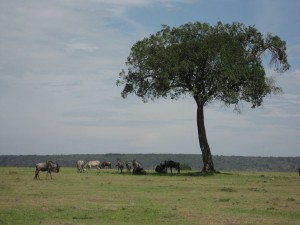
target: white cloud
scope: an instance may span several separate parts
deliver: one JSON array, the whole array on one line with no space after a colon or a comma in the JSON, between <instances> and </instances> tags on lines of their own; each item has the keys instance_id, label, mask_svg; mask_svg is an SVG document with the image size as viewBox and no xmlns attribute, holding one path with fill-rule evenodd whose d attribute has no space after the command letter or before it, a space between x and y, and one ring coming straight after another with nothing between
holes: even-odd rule
<instances>
[{"instance_id":1,"label":"white cloud","mask_svg":"<svg viewBox=\"0 0 300 225\"><path fill-rule=\"evenodd\" d=\"M69 43L71 44L67 44L67 52L78 51L86 51L90 53L95 51L99 49L100 48L96 46L88 43Z\"/></svg>"}]
</instances>

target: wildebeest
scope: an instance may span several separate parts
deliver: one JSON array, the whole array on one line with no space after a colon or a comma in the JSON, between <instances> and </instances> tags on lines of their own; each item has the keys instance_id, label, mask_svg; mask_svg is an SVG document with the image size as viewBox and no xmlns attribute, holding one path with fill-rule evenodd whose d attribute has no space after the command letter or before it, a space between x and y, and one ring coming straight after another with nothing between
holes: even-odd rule
<instances>
[{"instance_id":1,"label":"wildebeest","mask_svg":"<svg viewBox=\"0 0 300 225\"><path fill-rule=\"evenodd\" d=\"M116 166L118 168L118 172L120 169L121 173L123 173L124 166L124 162L123 162L119 160L118 159Z\"/></svg>"},{"instance_id":2,"label":"wildebeest","mask_svg":"<svg viewBox=\"0 0 300 225\"><path fill-rule=\"evenodd\" d=\"M163 165L164 165L166 169L166 172L169 167L170 169L172 174L172 168L178 169L177 170L179 174L180 172L180 163L178 162L176 162L172 160L167 160L169 161L164 161L164 162L160 164Z\"/></svg>"},{"instance_id":3,"label":"wildebeest","mask_svg":"<svg viewBox=\"0 0 300 225\"><path fill-rule=\"evenodd\" d=\"M50 174L51 180L52 178L51 172L55 172L58 173L60 168L59 164L57 163L55 163L51 161L45 161L47 162L38 163L37 162L36 167L34 179L35 179L39 178L40 180L39 173L41 171L47 171L46 179L48 177L48 173Z\"/></svg>"},{"instance_id":4,"label":"wildebeest","mask_svg":"<svg viewBox=\"0 0 300 225\"><path fill-rule=\"evenodd\" d=\"M161 165L157 165L155 169L156 172L159 173L167 173L166 167L164 165L160 164Z\"/></svg>"},{"instance_id":5,"label":"wildebeest","mask_svg":"<svg viewBox=\"0 0 300 225\"><path fill-rule=\"evenodd\" d=\"M84 165L84 161L82 160L78 160L76 164L77 164L77 172L81 172L80 173L85 171Z\"/></svg>"},{"instance_id":6,"label":"wildebeest","mask_svg":"<svg viewBox=\"0 0 300 225\"><path fill-rule=\"evenodd\" d=\"M105 168L106 167L111 169L111 162L105 161L107 162L103 162L101 165L101 168Z\"/></svg>"},{"instance_id":7,"label":"wildebeest","mask_svg":"<svg viewBox=\"0 0 300 225\"><path fill-rule=\"evenodd\" d=\"M141 166L137 166L133 168L133 174L140 175L145 175L146 173L146 172Z\"/></svg>"},{"instance_id":8,"label":"wildebeest","mask_svg":"<svg viewBox=\"0 0 300 225\"><path fill-rule=\"evenodd\" d=\"M297 169L299 173L300 176L300 166L298 166L298 169Z\"/></svg>"},{"instance_id":9,"label":"wildebeest","mask_svg":"<svg viewBox=\"0 0 300 225\"><path fill-rule=\"evenodd\" d=\"M101 165L100 161L96 160L94 161L90 161L85 164L84 167L85 168L91 169L92 167L96 167L99 171L100 167L100 163Z\"/></svg>"}]
</instances>

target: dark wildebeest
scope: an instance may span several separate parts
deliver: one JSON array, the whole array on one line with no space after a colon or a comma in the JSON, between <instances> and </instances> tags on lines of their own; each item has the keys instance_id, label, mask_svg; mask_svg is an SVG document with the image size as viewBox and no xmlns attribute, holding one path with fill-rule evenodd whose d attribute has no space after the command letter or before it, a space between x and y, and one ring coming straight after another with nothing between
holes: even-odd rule
<instances>
[{"instance_id":1,"label":"dark wildebeest","mask_svg":"<svg viewBox=\"0 0 300 225\"><path fill-rule=\"evenodd\" d=\"M119 160L118 159L116 166L118 168L118 172L120 169L121 173L123 173L124 166L124 162L123 162Z\"/></svg>"},{"instance_id":2,"label":"dark wildebeest","mask_svg":"<svg viewBox=\"0 0 300 225\"><path fill-rule=\"evenodd\" d=\"M40 180L39 173L41 171L47 171L46 180L48 176L48 172L49 173L52 180L52 177L51 172L55 172L58 173L60 168L59 164L55 163L51 161L47 161L45 162L36 164L36 167L34 179L35 179L39 178Z\"/></svg>"},{"instance_id":3,"label":"dark wildebeest","mask_svg":"<svg viewBox=\"0 0 300 225\"><path fill-rule=\"evenodd\" d=\"M82 160L78 160L76 164L77 164L77 172L80 172L81 173L85 171L84 165L84 161Z\"/></svg>"},{"instance_id":4,"label":"dark wildebeest","mask_svg":"<svg viewBox=\"0 0 300 225\"><path fill-rule=\"evenodd\" d=\"M159 165L157 165L155 169L156 172L159 173L167 173L166 167L165 167L163 163L163 165L161 164Z\"/></svg>"},{"instance_id":5,"label":"dark wildebeest","mask_svg":"<svg viewBox=\"0 0 300 225\"><path fill-rule=\"evenodd\" d=\"M146 172L140 165L133 168L133 174L140 175L145 175L146 173Z\"/></svg>"},{"instance_id":6,"label":"dark wildebeest","mask_svg":"<svg viewBox=\"0 0 300 225\"><path fill-rule=\"evenodd\" d=\"M127 171L128 172L130 173L131 171L131 164L130 163L126 161L125 164Z\"/></svg>"},{"instance_id":7,"label":"dark wildebeest","mask_svg":"<svg viewBox=\"0 0 300 225\"><path fill-rule=\"evenodd\" d=\"M105 161L107 162L103 162L101 165L101 168L105 168L106 167L111 169L111 162Z\"/></svg>"},{"instance_id":8,"label":"dark wildebeest","mask_svg":"<svg viewBox=\"0 0 300 225\"><path fill-rule=\"evenodd\" d=\"M96 167L99 171L100 167L100 161L96 160L94 161L90 161L85 164L84 167L85 168L91 169L92 167Z\"/></svg>"},{"instance_id":9,"label":"dark wildebeest","mask_svg":"<svg viewBox=\"0 0 300 225\"><path fill-rule=\"evenodd\" d=\"M160 164L163 165L164 165L166 169L166 172L169 167L171 171L171 175L172 173L172 168L178 169L177 170L179 174L180 172L180 163L178 162L176 162L172 160L167 160L169 161L163 161L165 162Z\"/></svg>"},{"instance_id":10,"label":"dark wildebeest","mask_svg":"<svg viewBox=\"0 0 300 225\"><path fill-rule=\"evenodd\" d=\"M297 170L298 170L300 176L300 165Z\"/></svg>"}]
</instances>

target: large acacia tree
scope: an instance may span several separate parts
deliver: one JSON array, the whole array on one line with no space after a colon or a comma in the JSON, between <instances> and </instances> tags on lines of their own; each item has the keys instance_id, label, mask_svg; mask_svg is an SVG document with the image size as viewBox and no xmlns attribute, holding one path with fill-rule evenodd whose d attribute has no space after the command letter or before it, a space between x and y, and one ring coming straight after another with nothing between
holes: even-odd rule
<instances>
[{"instance_id":1,"label":"large acacia tree","mask_svg":"<svg viewBox=\"0 0 300 225\"><path fill-rule=\"evenodd\" d=\"M197 105L197 122L199 143L202 152L203 166L202 172L214 172L215 170L209 145L207 139L204 121L204 107L214 101L220 101L228 105L234 105L237 109L240 101L249 102L253 108L261 105L265 96L271 94L276 94L282 90L276 86L274 79L267 77L264 66L263 56L269 57L269 65L280 73L289 69L287 58L285 42L278 37L268 33L265 37L253 26L248 27L240 23L225 24L218 22L214 27L206 23L195 22L173 28L163 25L161 30L154 34L137 42L132 46L131 51L126 63L127 71L122 70L116 84L124 86L121 96L125 98L129 93L133 93L142 98L145 103L148 99L165 98L177 99L182 95L188 94L193 97Z\"/></svg>"}]
</instances>

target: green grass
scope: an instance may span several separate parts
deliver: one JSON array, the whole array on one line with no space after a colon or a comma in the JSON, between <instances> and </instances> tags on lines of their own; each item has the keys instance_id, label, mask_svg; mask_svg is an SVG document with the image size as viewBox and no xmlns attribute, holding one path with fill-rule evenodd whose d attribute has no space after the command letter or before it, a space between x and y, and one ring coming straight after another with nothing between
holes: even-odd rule
<instances>
[{"instance_id":1,"label":"green grass","mask_svg":"<svg viewBox=\"0 0 300 225\"><path fill-rule=\"evenodd\" d=\"M221 173L202 177L199 173L190 171L185 173L169 175L158 175L149 170L146 176L137 176L129 174L120 174L115 170L101 170L101 172L94 170L81 174L77 173L75 168L62 168L59 174L53 173L53 179L46 180L46 173L40 173L41 180L33 180L34 168L22 168L0 167L0 224L26 224L30 225L41 224L64 225L99 224L207 224L225 224L229 225L256 224L300 224L300 197L299 193L300 179L299 175L295 173L255 173L249 172Z\"/></svg>"}]
</instances>

